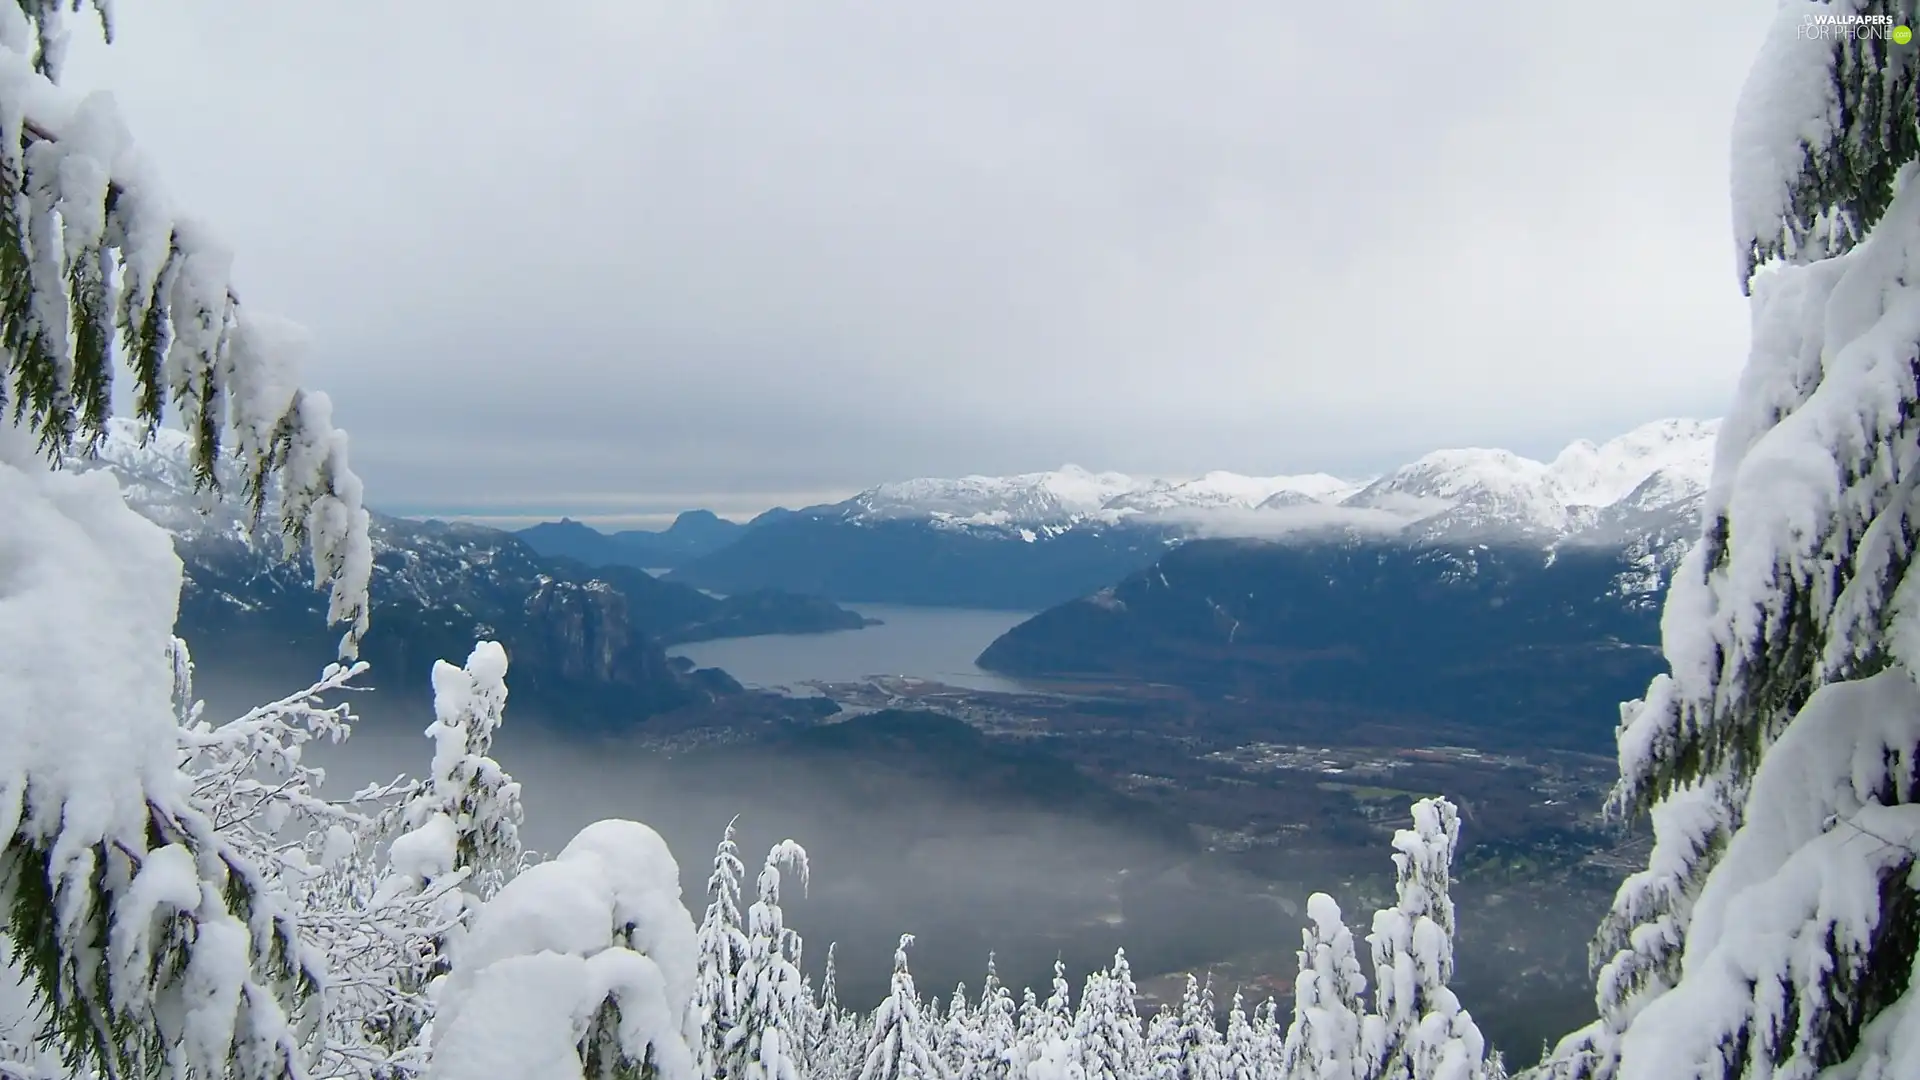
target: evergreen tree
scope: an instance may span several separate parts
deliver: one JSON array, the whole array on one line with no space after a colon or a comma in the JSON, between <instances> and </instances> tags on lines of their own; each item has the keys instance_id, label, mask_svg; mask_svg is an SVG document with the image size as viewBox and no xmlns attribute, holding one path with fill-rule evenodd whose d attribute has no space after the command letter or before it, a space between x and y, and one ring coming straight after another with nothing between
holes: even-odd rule
<instances>
[{"instance_id":1,"label":"evergreen tree","mask_svg":"<svg viewBox=\"0 0 1920 1080\"><path fill-rule=\"evenodd\" d=\"M1175 1038L1178 1045L1179 1080L1222 1080L1224 1068L1224 1051L1211 991L1211 978L1204 984L1189 973L1176 1018Z\"/></svg>"},{"instance_id":2,"label":"evergreen tree","mask_svg":"<svg viewBox=\"0 0 1920 1080\"><path fill-rule=\"evenodd\" d=\"M494 735L504 718L508 657L498 642L478 642L461 668L441 659L432 669L435 721L425 732L435 745L428 777L408 785L398 806L375 827L384 836L397 831L388 848L389 872L357 915L391 924L397 916L412 912L417 952L399 957L383 950L379 958L396 963L390 972L389 1004L370 1018L368 1040L394 1060L419 1069L430 1033L429 1009L420 1007L432 981L445 973L453 936L478 906L496 893L518 868L523 852L518 830L523 818L519 784L489 755ZM356 952L336 946L329 952L358 959Z\"/></svg>"},{"instance_id":3,"label":"evergreen tree","mask_svg":"<svg viewBox=\"0 0 1920 1080\"><path fill-rule=\"evenodd\" d=\"M1368 1056L1363 1050L1363 1029L1365 981L1350 932L1334 899L1323 893L1315 893L1308 900L1309 927L1304 930L1295 989L1294 1015L1282 1049L1282 1074L1294 1080L1366 1080L1370 1072Z\"/></svg>"},{"instance_id":4,"label":"evergreen tree","mask_svg":"<svg viewBox=\"0 0 1920 1080\"><path fill-rule=\"evenodd\" d=\"M1084 1069L1079 1059L1078 1050L1071 1037L1045 1036L1036 1046L1032 1063L1028 1066L1026 1074L1027 1080L1086 1080Z\"/></svg>"},{"instance_id":5,"label":"evergreen tree","mask_svg":"<svg viewBox=\"0 0 1920 1080\"><path fill-rule=\"evenodd\" d=\"M614 1080L698 1080L684 1022L693 999L698 958L695 926L681 899L680 871L659 834L635 821L600 821L581 830L556 857L520 872L477 910L438 995L428 1080L494 1080L499 1077L572 1075Z\"/></svg>"},{"instance_id":6,"label":"evergreen tree","mask_svg":"<svg viewBox=\"0 0 1920 1080\"><path fill-rule=\"evenodd\" d=\"M809 1011L811 1021L806 1044L807 1072L811 1075L822 1075L821 1067L831 1054L842 1023L842 1011L837 998L836 943L830 943L826 954L819 991Z\"/></svg>"},{"instance_id":7,"label":"evergreen tree","mask_svg":"<svg viewBox=\"0 0 1920 1080\"><path fill-rule=\"evenodd\" d=\"M725 1077L724 1062L730 1033L738 1021L741 1007L740 975L746 963L749 945L742 923L740 900L744 867L734 840L737 818L729 822L716 851L707 887L709 901L697 933L698 959L696 987L692 1005L695 1014L689 1026L699 1033L694 1045L696 1071L702 1076Z\"/></svg>"},{"instance_id":8,"label":"evergreen tree","mask_svg":"<svg viewBox=\"0 0 1920 1080\"><path fill-rule=\"evenodd\" d=\"M929 1046L935 1057L945 1063L946 1032L945 1027L945 1009L943 999L937 994L923 1002L922 1011L927 1020L927 1034Z\"/></svg>"},{"instance_id":9,"label":"evergreen tree","mask_svg":"<svg viewBox=\"0 0 1920 1080\"><path fill-rule=\"evenodd\" d=\"M972 1065L977 1056L974 1012L968 1008L965 983L959 983L948 1001L947 1012L942 1022L936 1049L943 1061L949 1076L961 1080L970 1077Z\"/></svg>"},{"instance_id":10,"label":"evergreen tree","mask_svg":"<svg viewBox=\"0 0 1920 1080\"><path fill-rule=\"evenodd\" d=\"M295 888L303 934L331 960L327 997L330 1059L379 1076L416 1073L424 1067L430 1031L432 982L446 972L451 948L470 916L516 872L522 859L520 787L489 754L507 702L507 655L497 642L479 642L462 668L437 660L433 669L435 722L426 730L434 748L428 779L369 789L355 797L360 802L392 800L358 837L338 834L343 822L306 844L324 863ZM371 842L387 843L385 872L375 875L366 857Z\"/></svg>"},{"instance_id":11,"label":"evergreen tree","mask_svg":"<svg viewBox=\"0 0 1920 1080\"><path fill-rule=\"evenodd\" d=\"M809 878L806 851L790 839L772 847L756 880L757 900L748 911L747 951L737 976L735 1023L725 1035L720 1072L740 1080L798 1080L806 1023L804 990L800 973L801 941L798 934L785 926L780 901L781 868L794 872L804 889Z\"/></svg>"},{"instance_id":12,"label":"evergreen tree","mask_svg":"<svg viewBox=\"0 0 1920 1080\"><path fill-rule=\"evenodd\" d=\"M1052 983L1052 991L1043 1004L1043 1028L1046 1035L1063 1038L1069 1036L1073 1029L1075 1015L1071 999L1071 989L1065 974L1064 960L1057 956Z\"/></svg>"},{"instance_id":13,"label":"evergreen tree","mask_svg":"<svg viewBox=\"0 0 1920 1080\"><path fill-rule=\"evenodd\" d=\"M503 720L507 694L508 655L497 642L477 642L463 668L437 660L432 673L436 721L425 732L435 745L430 776L414 785L400 809L398 827L405 832L393 840L390 856L396 870L391 890L418 891L431 888L439 878L457 873L481 901L491 896L517 868L523 851L518 830L523 818L519 786L489 754L495 733Z\"/></svg>"},{"instance_id":14,"label":"evergreen tree","mask_svg":"<svg viewBox=\"0 0 1920 1080\"><path fill-rule=\"evenodd\" d=\"M868 1047L873 1029L873 1016L850 1011L843 1013L836 1037L835 1051L830 1060L834 1063L831 1071L818 1074L823 1077L838 1077L857 1078L865 1067Z\"/></svg>"},{"instance_id":15,"label":"evergreen tree","mask_svg":"<svg viewBox=\"0 0 1920 1080\"><path fill-rule=\"evenodd\" d=\"M1089 973L1083 985L1079 1004L1074 1017L1072 1033L1083 1070L1089 1080L1115 1080L1126 1075L1119 1050L1110 1037L1115 1020L1111 1015L1110 974L1103 970L1096 970Z\"/></svg>"},{"instance_id":16,"label":"evergreen tree","mask_svg":"<svg viewBox=\"0 0 1920 1080\"><path fill-rule=\"evenodd\" d=\"M803 972L800 978L796 1013L798 1024L795 1036L795 1055L802 1075L810 1075L808 1064L812 1059L815 1038L821 1022L817 1012L818 998L811 975Z\"/></svg>"},{"instance_id":17,"label":"evergreen tree","mask_svg":"<svg viewBox=\"0 0 1920 1080\"><path fill-rule=\"evenodd\" d=\"M907 963L907 950L913 940L912 935L902 935L895 956L895 965L888 995L875 1010L865 1056L858 1080L945 1080L942 1064L932 1051L930 1033Z\"/></svg>"},{"instance_id":18,"label":"evergreen tree","mask_svg":"<svg viewBox=\"0 0 1920 1080\"><path fill-rule=\"evenodd\" d=\"M1912 975L1920 945L1920 903L1910 882L1917 847L1914 762L1920 747L1919 656L1912 631L1913 478L1920 451L1913 366L1916 306L1910 295L1920 198L1916 47L1875 32L1808 33L1808 14L1864 15L1916 26L1914 0L1783 6L1742 94L1734 121L1733 203L1740 284L1751 299L1753 333L1747 367L1722 426L1698 542L1673 575L1662 625L1668 668L1622 716L1616 812L1652 815L1657 841L1647 868L1624 883L1597 938L1599 1023L1564 1040L1540 1074L1597 1079L1683 1076L1905 1075L1895 1043L1911 1036Z\"/></svg>"},{"instance_id":19,"label":"evergreen tree","mask_svg":"<svg viewBox=\"0 0 1920 1080\"><path fill-rule=\"evenodd\" d=\"M312 1030L322 965L265 879L192 803L179 772L171 638L182 578L167 535L129 510L110 483L55 471L63 455L95 446L110 417L116 371L124 360L135 414L152 428L170 407L192 438L200 481L215 487L223 457L235 465L256 518L276 487L284 552L310 551L317 584L330 590L328 619L346 627L341 654L350 659L365 628L372 553L360 489L325 397L299 389L282 325L238 306L226 280L230 260L203 230L173 218L154 192L111 170L129 155L128 137L106 96L74 101L56 85L71 3L24 0L0 11L0 367L0 517L16 528L0 563L0 680L9 696L0 723L0 909L48 1045L56 1046L69 1071L111 1076L288 1077L302 1072L302 1033Z\"/></svg>"},{"instance_id":20,"label":"evergreen tree","mask_svg":"<svg viewBox=\"0 0 1920 1080\"><path fill-rule=\"evenodd\" d=\"M1264 1080L1260 1050L1254 1029L1244 1008L1242 995L1236 990L1229 1010L1224 1042L1223 1073L1225 1080Z\"/></svg>"},{"instance_id":21,"label":"evergreen tree","mask_svg":"<svg viewBox=\"0 0 1920 1080\"><path fill-rule=\"evenodd\" d=\"M1279 1022L1277 1002L1270 996L1256 1009L1253 1020L1254 1033L1259 1056L1259 1071L1262 1076L1277 1076L1281 1068L1286 1028Z\"/></svg>"},{"instance_id":22,"label":"evergreen tree","mask_svg":"<svg viewBox=\"0 0 1920 1080\"><path fill-rule=\"evenodd\" d=\"M836 947L830 943L823 971L820 994L814 1010L816 1022L806 1061L805 1075L823 1080L856 1077L864 1066L867 1030L861 1018L842 1007L837 1000Z\"/></svg>"},{"instance_id":23,"label":"evergreen tree","mask_svg":"<svg viewBox=\"0 0 1920 1080\"><path fill-rule=\"evenodd\" d=\"M1145 1038L1146 1044L1145 1063L1142 1075L1148 1080L1181 1080L1183 1073L1183 1060L1179 1017L1169 1009L1163 1008L1154 1013L1146 1025Z\"/></svg>"},{"instance_id":24,"label":"evergreen tree","mask_svg":"<svg viewBox=\"0 0 1920 1080\"><path fill-rule=\"evenodd\" d=\"M965 1072L965 1080L1006 1080L1014 1074L1019 1033L1015 1004L1007 987L999 981L994 957L990 953L986 976L979 1002L973 1013L971 1057Z\"/></svg>"},{"instance_id":25,"label":"evergreen tree","mask_svg":"<svg viewBox=\"0 0 1920 1080\"><path fill-rule=\"evenodd\" d=\"M1484 1068L1485 1043L1477 1027L1447 985L1452 976L1454 911L1449 892L1451 859L1458 835L1458 811L1446 799L1425 799L1413 805L1414 828L1399 830L1394 837L1397 903L1377 913L1369 937L1374 963L1374 1012L1378 1022L1367 1024L1365 1052L1382 1080L1425 1080L1444 1068L1447 1075L1478 1076Z\"/></svg>"},{"instance_id":26,"label":"evergreen tree","mask_svg":"<svg viewBox=\"0 0 1920 1080\"><path fill-rule=\"evenodd\" d=\"M1123 950L1118 950L1110 970L1092 972L1086 982L1073 1033L1080 1047L1081 1059L1088 1080L1133 1080L1144 1064L1144 1039L1136 1002L1136 988Z\"/></svg>"},{"instance_id":27,"label":"evergreen tree","mask_svg":"<svg viewBox=\"0 0 1920 1080\"><path fill-rule=\"evenodd\" d=\"M1017 1014L1017 1030L1011 1066L1014 1077L1026 1077L1028 1069L1037 1059L1042 1045L1049 1037L1051 1026L1050 1015L1031 987L1023 988L1021 1002Z\"/></svg>"}]
</instances>

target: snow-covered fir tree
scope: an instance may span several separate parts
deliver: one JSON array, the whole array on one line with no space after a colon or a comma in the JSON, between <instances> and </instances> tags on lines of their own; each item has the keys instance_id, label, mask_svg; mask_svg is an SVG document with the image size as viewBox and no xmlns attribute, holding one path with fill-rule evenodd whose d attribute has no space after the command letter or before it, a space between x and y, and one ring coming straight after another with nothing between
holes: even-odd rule
<instances>
[{"instance_id":1,"label":"snow-covered fir tree","mask_svg":"<svg viewBox=\"0 0 1920 1080\"><path fill-rule=\"evenodd\" d=\"M1261 1052L1255 1030L1244 1007L1243 995L1236 990L1230 1004L1223 1043L1223 1059L1222 1070L1225 1080L1263 1080Z\"/></svg>"},{"instance_id":2,"label":"snow-covered fir tree","mask_svg":"<svg viewBox=\"0 0 1920 1080\"><path fill-rule=\"evenodd\" d=\"M799 935L785 925L780 899L782 868L794 874L804 890L808 881L809 866L804 848L790 839L772 847L756 880L756 901L749 910L746 932L746 954L737 976L735 1024L725 1033L719 1066L724 1075L741 1080L795 1080L799 1078L808 1024L808 1003L800 973L801 943Z\"/></svg>"},{"instance_id":3,"label":"snow-covered fir tree","mask_svg":"<svg viewBox=\"0 0 1920 1080\"><path fill-rule=\"evenodd\" d=\"M94 445L110 417L116 373L129 376L133 411L150 426L171 410L190 434L202 480L211 484L225 446L257 511L276 487L285 551L308 550L348 658L365 629L371 549L360 489L324 396L300 390L287 327L237 305L227 279L231 258L203 229L176 216L135 163L128 134L105 95L75 100L56 86L70 5L46 0L0 5L0 278L0 523L0 747L0 899L23 974L66 1069L112 1075L297 1076L317 1013L323 966L262 874L193 802L180 768L172 642L182 577L167 534L129 510L110 476L56 471L61 456Z\"/></svg>"},{"instance_id":4,"label":"snow-covered fir tree","mask_svg":"<svg viewBox=\"0 0 1920 1080\"><path fill-rule=\"evenodd\" d=\"M1449 891L1452 855L1458 836L1458 810L1446 799L1425 799L1413 805L1414 827L1397 831L1393 839L1397 902L1376 913L1369 938L1374 966L1374 1014L1379 1023L1366 1025L1363 1054L1381 1080L1422 1080L1438 1076L1477 1077L1483 1074L1486 1046L1480 1031L1449 987L1453 965L1454 910Z\"/></svg>"},{"instance_id":5,"label":"snow-covered fir tree","mask_svg":"<svg viewBox=\"0 0 1920 1080\"><path fill-rule=\"evenodd\" d=\"M523 819L519 786L489 754L506 705L508 659L504 648L494 641L477 642L463 667L437 660L432 672L435 720L425 733L434 745L429 775L415 784L399 813L399 826L405 831L392 841L390 856L395 870L391 889L413 891L431 887L439 878L458 872L477 898L489 898L518 866L522 852L518 829Z\"/></svg>"},{"instance_id":6,"label":"snow-covered fir tree","mask_svg":"<svg viewBox=\"0 0 1920 1080\"><path fill-rule=\"evenodd\" d=\"M1182 1073L1182 1049L1179 1016L1170 1009L1157 1010L1147 1021L1145 1029L1145 1059L1139 1074L1149 1080L1178 1080Z\"/></svg>"},{"instance_id":7,"label":"snow-covered fir tree","mask_svg":"<svg viewBox=\"0 0 1920 1080\"><path fill-rule=\"evenodd\" d=\"M1144 1037L1136 1003L1136 989L1124 951L1117 951L1109 970L1092 972L1086 982L1074 1026L1074 1035L1080 1050L1082 1064L1088 1080L1127 1080L1141 1073L1145 1062Z\"/></svg>"},{"instance_id":8,"label":"snow-covered fir tree","mask_svg":"<svg viewBox=\"0 0 1920 1080\"><path fill-rule=\"evenodd\" d=\"M1010 1060L1010 1073L1016 1077L1025 1076L1041 1045L1047 1039L1049 1031L1048 1014L1033 988L1025 987L1016 1015L1016 1036Z\"/></svg>"},{"instance_id":9,"label":"snow-covered fir tree","mask_svg":"<svg viewBox=\"0 0 1920 1080\"><path fill-rule=\"evenodd\" d=\"M1071 987L1067 979L1064 959L1056 958L1051 986L1051 992L1042 1005L1042 1011L1044 1035L1063 1038L1070 1036L1074 1026L1075 1013L1072 1000Z\"/></svg>"},{"instance_id":10,"label":"snow-covered fir tree","mask_svg":"<svg viewBox=\"0 0 1920 1080\"><path fill-rule=\"evenodd\" d=\"M1253 1022L1257 1044L1259 1048L1261 1074L1267 1076L1278 1075L1282 1057L1287 1026L1280 1021L1278 1003L1270 996L1256 1010Z\"/></svg>"},{"instance_id":11,"label":"snow-covered fir tree","mask_svg":"<svg viewBox=\"0 0 1920 1080\"><path fill-rule=\"evenodd\" d=\"M942 1062L933 1052L929 1025L908 966L907 951L913 940L912 935L902 935L895 953L894 966L889 993L873 1013L864 1060L857 1080L945 1080Z\"/></svg>"},{"instance_id":12,"label":"snow-covered fir tree","mask_svg":"<svg viewBox=\"0 0 1920 1080\"><path fill-rule=\"evenodd\" d=\"M478 909L438 997L428 1080L478 1080L501 1077L593 1076L666 1080L696 1080L694 1054L683 1023L694 995L698 954L695 925L682 902L678 868L659 834L636 822L611 820L582 829L554 859L524 869Z\"/></svg>"},{"instance_id":13,"label":"snow-covered fir tree","mask_svg":"<svg viewBox=\"0 0 1920 1080\"><path fill-rule=\"evenodd\" d=\"M1177 1044L1178 1080L1221 1080L1224 1069L1224 1048L1218 1024L1210 977L1204 983L1189 973L1175 1019L1174 1038Z\"/></svg>"},{"instance_id":14,"label":"snow-covered fir tree","mask_svg":"<svg viewBox=\"0 0 1920 1080\"><path fill-rule=\"evenodd\" d=\"M697 933L698 962L693 1025L700 1035L695 1048L696 1068L701 1076L725 1077L724 1063L729 1034L739 1020L741 977L750 947L743 924L741 905L741 880L745 875L735 839L737 819L730 821L716 850L707 884L708 902ZM830 950L828 976L824 989L830 1004L835 1005Z\"/></svg>"},{"instance_id":15,"label":"snow-covered fir tree","mask_svg":"<svg viewBox=\"0 0 1920 1080\"><path fill-rule=\"evenodd\" d=\"M806 1049L809 1072L816 1076L849 1076L857 1073L860 1063L853 1049L856 1025L847 1018L838 1000L836 961L836 945L828 944L819 991L809 1012L810 1020Z\"/></svg>"},{"instance_id":16,"label":"snow-covered fir tree","mask_svg":"<svg viewBox=\"0 0 1920 1080\"><path fill-rule=\"evenodd\" d=\"M1376 1030L1383 1027L1378 1018L1368 1017L1363 996L1367 987L1352 936L1334 899L1318 892L1308 899L1309 926L1304 930L1295 989L1294 1017L1286 1034L1281 1057L1281 1072L1291 1080L1367 1080L1375 1068L1368 1047L1383 1042L1379 1035L1362 1032L1369 1018Z\"/></svg>"},{"instance_id":17,"label":"snow-covered fir tree","mask_svg":"<svg viewBox=\"0 0 1920 1080\"><path fill-rule=\"evenodd\" d=\"M935 1049L942 1059L949 1076L957 1079L964 1076L969 1070L975 1057L975 1017L968 1005L965 983L959 983L949 998L946 1013L941 1022Z\"/></svg>"},{"instance_id":18,"label":"snow-covered fir tree","mask_svg":"<svg viewBox=\"0 0 1920 1080\"><path fill-rule=\"evenodd\" d=\"M935 1056L945 1061L944 1049L945 1043L945 1003L939 995L935 995L929 999L923 999L922 1011L927 1021L927 1032L930 1048Z\"/></svg>"},{"instance_id":19,"label":"snow-covered fir tree","mask_svg":"<svg viewBox=\"0 0 1920 1080\"><path fill-rule=\"evenodd\" d=\"M1026 1074L1027 1080L1085 1080L1085 1073L1076 1047L1070 1037L1050 1037L1042 1039L1035 1047L1032 1062L1027 1068Z\"/></svg>"},{"instance_id":20,"label":"snow-covered fir tree","mask_svg":"<svg viewBox=\"0 0 1920 1080\"><path fill-rule=\"evenodd\" d=\"M1920 720L1911 554L1916 542L1912 494L1920 453L1914 359L1920 324L1912 294L1920 188L1915 49L1872 33L1806 34L1809 15L1871 15L1914 26L1912 0L1783 3L1736 108L1732 186L1740 284L1751 297L1752 337L1747 366L1720 434L1698 542L1673 577L1663 618L1663 647L1670 668L1623 714L1616 810L1652 814L1658 840L1647 869L1624 883L1598 939L1600 1022L1562 1042L1541 1074L1581 1078L1839 1076L1862 1079L1914 1075L1920 1004L1913 991L1917 916L1913 875L1920 820L1913 798Z\"/></svg>"},{"instance_id":21,"label":"snow-covered fir tree","mask_svg":"<svg viewBox=\"0 0 1920 1080\"><path fill-rule=\"evenodd\" d=\"M320 875L319 885L329 891L332 911L310 901L302 907L306 921L337 923L324 951L355 970L354 985L373 1000L348 1003L334 993L331 1021L363 1066L386 1053L373 1072L419 1071L424 1065L432 1012L426 1001L431 982L443 973L453 944L475 907L498 891L518 869L523 853L518 831L523 819L519 785L490 755L494 734L504 720L508 659L502 645L482 641L475 645L463 667L437 660L432 671L435 720L424 732L434 745L427 776L404 786L390 810L374 819L373 839L386 841L386 872L368 894L361 861L346 863L342 873ZM351 947L339 935L357 936L377 928L387 941ZM358 1044L343 1034L351 1026L364 1031ZM381 794L377 789L360 794L361 802Z\"/></svg>"},{"instance_id":22,"label":"snow-covered fir tree","mask_svg":"<svg viewBox=\"0 0 1920 1080\"><path fill-rule=\"evenodd\" d=\"M995 956L989 954L986 975L978 1005L973 1009L967 1060L961 1072L961 1080L1006 1080L1013 1075L1019 1035L1015 1004L1009 989L999 980Z\"/></svg>"}]
</instances>

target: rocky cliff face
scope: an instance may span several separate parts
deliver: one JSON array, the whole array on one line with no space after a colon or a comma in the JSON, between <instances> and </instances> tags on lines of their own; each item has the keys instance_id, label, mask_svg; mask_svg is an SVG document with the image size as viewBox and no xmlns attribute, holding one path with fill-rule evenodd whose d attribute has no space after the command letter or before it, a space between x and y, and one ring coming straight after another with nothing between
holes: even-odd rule
<instances>
[{"instance_id":1,"label":"rocky cliff face","mask_svg":"<svg viewBox=\"0 0 1920 1080\"><path fill-rule=\"evenodd\" d=\"M372 625L360 653L372 665L367 684L425 700L435 659L460 660L478 637L500 640L512 663L512 694L517 709L571 727L616 728L711 696L706 683L674 670L660 641L637 627L626 595L593 578L571 580L548 574L523 546L499 533L450 525L421 531L401 546L390 543L395 529L412 533L409 523L381 522L388 541L376 555ZM177 543L188 572L177 631L192 645L198 667L211 678L243 673L288 684L311 675L332 658L335 635L324 627L320 600L298 569L236 539L220 538Z\"/></svg>"},{"instance_id":2,"label":"rocky cliff face","mask_svg":"<svg viewBox=\"0 0 1920 1080\"><path fill-rule=\"evenodd\" d=\"M522 659L558 689L581 684L621 689L649 712L663 711L703 694L682 679L657 642L636 631L626 596L603 581L579 582L542 578L524 604L529 626L521 644Z\"/></svg>"}]
</instances>

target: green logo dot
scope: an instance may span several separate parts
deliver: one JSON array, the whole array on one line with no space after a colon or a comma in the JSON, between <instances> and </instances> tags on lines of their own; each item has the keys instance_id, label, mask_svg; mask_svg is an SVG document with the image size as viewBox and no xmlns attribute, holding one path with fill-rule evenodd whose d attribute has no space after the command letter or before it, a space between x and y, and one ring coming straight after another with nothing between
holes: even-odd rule
<instances>
[{"instance_id":1,"label":"green logo dot","mask_svg":"<svg viewBox=\"0 0 1920 1080\"><path fill-rule=\"evenodd\" d=\"M1913 33L1912 29L1903 25L1897 26L1892 30L1892 39L1896 44L1905 45L1909 43L1913 37Z\"/></svg>"}]
</instances>

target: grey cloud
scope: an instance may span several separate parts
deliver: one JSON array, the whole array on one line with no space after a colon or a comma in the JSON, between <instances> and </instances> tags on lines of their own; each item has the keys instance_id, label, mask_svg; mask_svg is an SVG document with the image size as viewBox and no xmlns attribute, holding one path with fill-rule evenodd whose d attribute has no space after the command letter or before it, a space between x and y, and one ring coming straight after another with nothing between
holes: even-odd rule
<instances>
[{"instance_id":1,"label":"grey cloud","mask_svg":"<svg viewBox=\"0 0 1920 1080\"><path fill-rule=\"evenodd\" d=\"M489 514L581 493L583 511L739 493L789 503L910 475L1033 470L1067 462L1146 473L1371 471L1440 445L1503 444L1535 455L1662 415L1718 413L1743 358L1746 328L1728 243L1725 139L1734 98L1769 12L1755 4L1375 5L1358 19L1291 5L1031 4L916 5L603 2L528 21L524 5L348 2L302 7L178 0L123 9L118 45L77 49L72 81L111 88L177 200L211 220L236 248L243 297L308 324L317 342L309 380L333 392L377 504Z\"/></svg>"}]
</instances>

